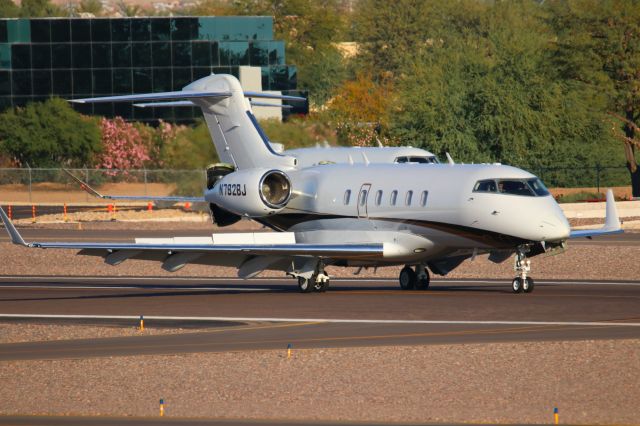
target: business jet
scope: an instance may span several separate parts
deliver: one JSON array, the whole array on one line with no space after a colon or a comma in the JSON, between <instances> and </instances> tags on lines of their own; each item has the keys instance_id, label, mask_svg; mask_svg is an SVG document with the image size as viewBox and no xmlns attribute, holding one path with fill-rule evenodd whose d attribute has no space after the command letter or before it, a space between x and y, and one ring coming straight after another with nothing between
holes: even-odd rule
<instances>
[{"instance_id":1,"label":"business jet","mask_svg":"<svg viewBox=\"0 0 640 426\"><path fill-rule=\"evenodd\" d=\"M253 278L265 270L279 270L296 279L302 293L327 291L330 282L325 267L370 267L404 265L398 278L401 289L427 289L430 283L430 272L444 276L469 258L488 253L490 261L502 263L515 254L516 275L510 284L514 293L530 293L534 288L529 257L564 248L568 239L618 233L622 232L611 190L607 194L605 226L594 230L571 230L563 212L540 180L532 174L518 168L497 164L433 164L423 167L408 163L333 163L301 166L295 157L276 153L253 115L249 99L256 93L244 92L237 79L229 75L212 75L195 81L180 91L73 100L82 103L115 102L190 102L200 107L214 141L219 142L234 170L220 177L204 194L204 200L237 216L252 219L278 232L248 233L218 233L205 237L146 238L129 243L81 242L26 242L1 208L0 215L14 244L30 248L75 249L82 255L103 257L107 264L117 265L129 259L142 259L160 262L163 269L174 272L189 264L235 266L241 278Z\"/></svg>"}]
</instances>

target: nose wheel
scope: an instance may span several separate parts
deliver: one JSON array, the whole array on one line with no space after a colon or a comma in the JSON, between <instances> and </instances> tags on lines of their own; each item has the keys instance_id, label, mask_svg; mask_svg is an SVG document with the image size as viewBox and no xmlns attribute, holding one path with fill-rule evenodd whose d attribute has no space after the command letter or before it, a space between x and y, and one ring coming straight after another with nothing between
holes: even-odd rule
<instances>
[{"instance_id":1,"label":"nose wheel","mask_svg":"<svg viewBox=\"0 0 640 426\"><path fill-rule=\"evenodd\" d=\"M526 257L524 250L518 250L515 261L514 269L517 275L512 281L512 291L515 293L529 293L533 291L534 287L534 280L526 275L531 271L531 262Z\"/></svg>"}]
</instances>

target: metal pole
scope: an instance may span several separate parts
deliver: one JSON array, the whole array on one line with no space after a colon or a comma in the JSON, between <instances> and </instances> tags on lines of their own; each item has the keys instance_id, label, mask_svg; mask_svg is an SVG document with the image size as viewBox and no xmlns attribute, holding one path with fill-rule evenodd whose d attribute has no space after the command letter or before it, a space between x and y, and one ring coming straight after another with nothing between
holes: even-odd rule
<instances>
[{"instance_id":1,"label":"metal pole","mask_svg":"<svg viewBox=\"0 0 640 426\"><path fill-rule=\"evenodd\" d=\"M27 163L29 179L29 201L31 204L32 200L32 171L28 163Z\"/></svg>"},{"instance_id":2,"label":"metal pole","mask_svg":"<svg viewBox=\"0 0 640 426\"><path fill-rule=\"evenodd\" d=\"M89 183L89 172L85 164L84 168L85 172L85 181L88 185ZM88 202L89 202L89 196L88 192L85 191L85 201Z\"/></svg>"}]
</instances>

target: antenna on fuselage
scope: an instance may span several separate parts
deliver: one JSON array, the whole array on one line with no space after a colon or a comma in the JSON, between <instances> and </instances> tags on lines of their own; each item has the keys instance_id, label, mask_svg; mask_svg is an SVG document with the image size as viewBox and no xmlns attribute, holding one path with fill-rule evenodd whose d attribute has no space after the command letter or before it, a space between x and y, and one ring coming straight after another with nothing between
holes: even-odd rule
<instances>
[{"instance_id":1,"label":"antenna on fuselage","mask_svg":"<svg viewBox=\"0 0 640 426\"><path fill-rule=\"evenodd\" d=\"M361 152L365 165L369 166L370 162L368 158L365 153L366 152Z\"/></svg>"}]
</instances>

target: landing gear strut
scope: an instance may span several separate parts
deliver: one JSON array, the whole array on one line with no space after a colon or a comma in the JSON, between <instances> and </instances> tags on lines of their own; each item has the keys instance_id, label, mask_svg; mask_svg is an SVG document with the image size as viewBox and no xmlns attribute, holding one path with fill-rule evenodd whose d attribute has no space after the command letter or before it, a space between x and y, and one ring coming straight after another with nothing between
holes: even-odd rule
<instances>
[{"instance_id":1,"label":"landing gear strut","mask_svg":"<svg viewBox=\"0 0 640 426\"><path fill-rule=\"evenodd\" d=\"M430 282L430 276L427 267L423 265L416 265L415 270L407 265L401 271L399 277L399 282L401 289L405 290L416 289L428 289Z\"/></svg>"},{"instance_id":2,"label":"landing gear strut","mask_svg":"<svg viewBox=\"0 0 640 426\"><path fill-rule=\"evenodd\" d=\"M534 282L532 278L527 276L531 269L531 262L527 259L525 250L519 249L517 252L515 262L514 269L518 275L512 280L512 289L514 293L519 293L523 292L528 293L532 292L534 288Z\"/></svg>"},{"instance_id":3,"label":"landing gear strut","mask_svg":"<svg viewBox=\"0 0 640 426\"><path fill-rule=\"evenodd\" d=\"M307 278L302 276L298 276L298 284L300 291L304 293L317 292L325 292L328 290L330 283L330 278L325 272L323 263L319 263L316 270L311 277Z\"/></svg>"}]
</instances>

